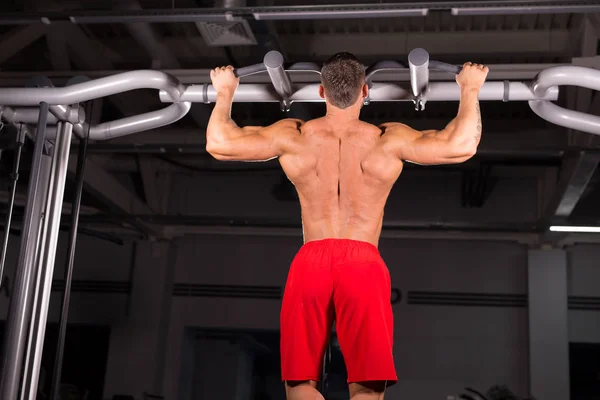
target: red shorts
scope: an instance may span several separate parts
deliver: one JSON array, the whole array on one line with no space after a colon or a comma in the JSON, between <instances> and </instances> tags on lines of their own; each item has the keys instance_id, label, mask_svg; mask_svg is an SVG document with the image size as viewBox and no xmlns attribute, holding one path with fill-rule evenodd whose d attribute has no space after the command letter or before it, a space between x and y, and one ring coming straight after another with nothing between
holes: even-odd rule
<instances>
[{"instance_id":1,"label":"red shorts","mask_svg":"<svg viewBox=\"0 0 600 400\"><path fill-rule=\"evenodd\" d=\"M387 381L389 385L397 382L392 350L393 344L393 315L391 305L391 285L389 272L376 247L370 243L344 239L326 239L306 243L300 250L291 265L284 294L281 312L281 364L283 381L320 381L324 353L327 347L335 315L336 331L347 370L348 382Z\"/></svg>"}]
</instances>

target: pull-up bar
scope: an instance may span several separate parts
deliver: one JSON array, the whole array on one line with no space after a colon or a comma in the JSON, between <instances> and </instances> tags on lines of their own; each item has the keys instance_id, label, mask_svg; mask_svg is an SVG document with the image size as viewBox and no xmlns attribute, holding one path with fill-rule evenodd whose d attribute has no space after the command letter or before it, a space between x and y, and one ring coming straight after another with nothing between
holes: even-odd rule
<instances>
[{"instance_id":1,"label":"pull-up bar","mask_svg":"<svg viewBox=\"0 0 600 400\"><path fill-rule=\"evenodd\" d=\"M0 112L3 120L13 123L33 124L37 122L38 111L19 107L38 107L41 102L48 102L52 116L49 120L50 124L60 121L72 122L75 133L81 136L88 126L79 103L136 89L158 89L161 102L173 103L163 109L95 125L90 127L90 139L103 140L153 129L173 123L188 113L192 102L212 103L216 101L216 91L210 84L192 85L187 86L171 75L159 71L137 70L82 82L78 81L63 87L10 88L0 89ZM558 100L559 86L568 85L584 87L600 91L600 70L575 66L557 66L541 71L531 82L487 81L478 93L481 101L527 101L534 112L543 119L560 126L600 135L600 117L560 107L551 102ZM423 110L428 101L459 101L460 91L456 82L429 82L429 71L434 70L457 74L461 67L432 60L424 49L415 49L408 56L408 67L394 61L383 61L366 68L366 80L369 86L369 94L364 103L413 101L417 111ZM283 56L277 52L268 52L264 58L263 63L235 70L236 75L240 77L256 74L267 73L272 84L254 84L241 82L234 96L234 102L278 102L283 110L289 110L294 102L323 102L318 92L318 83L296 83L292 78L296 72L308 72L320 76L320 67L313 63L297 63L285 68ZM376 81L379 74L385 71L388 80L384 82ZM46 137L51 138L56 135L56 130L49 126ZM409 83L400 78L409 70ZM395 72L400 76L397 80L388 78Z\"/></svg>"}]
</instances>

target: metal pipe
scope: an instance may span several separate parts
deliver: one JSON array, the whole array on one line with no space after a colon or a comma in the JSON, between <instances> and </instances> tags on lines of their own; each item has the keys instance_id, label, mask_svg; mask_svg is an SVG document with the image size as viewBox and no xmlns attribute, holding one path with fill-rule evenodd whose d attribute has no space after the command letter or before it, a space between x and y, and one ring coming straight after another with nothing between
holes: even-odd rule
<instances>
[{"instance_id":1,"label":"metal pipe","mask_svg":"<svg viewBox=\"0 0 600 400\"><path fill-rule=\"evenodd\" d=\"M25 400L25 392L23 389L31 380L31 366L33 365L35 334L36 334L35 323L38 319L39 311L39 302L43 272L43 260L47 251L48 222L48 218L44 218L41 222L37 248L37 252L34 263L35 267L32 277L33 287L32 303L31 320L29 324L29 332L27 338L27 346L25 352L25 358L23 370L23 376L21 382L20 399ZM46 175L45 184L41 193L39 204L44 209L44 216L48 215L50 203L48 198L55 182L55 176L52 172L55 161L55 147L51 146L49 152L52 155L44 155L43 159L46 167L43 173Z\"/></svg>"},{"instance_id":2,"label":"metal pipe","mask_svg":"<svg viewBox=\"0 0 600 400\"><path fill-rule=\"evenodd\" d=\"M85 120L85 114L82 107L75 108L60 105L48 107L51 114L48 115L47 123L53 125L57 124L59 120L68 121L72 123L83 123ZM7 121L14 123L36 124L39 118L39 108L35 107L22 107L16 108L8 107L4 107L4 116Z\"/></svg>"},{"instance_id":3,"label":"metal pipe","mask_svg":"<svg viewBox=\"0 0 600 400\"><path fill-rule=\"evenodd\" d=\"M254 12L253 15L256 20L306 20L329 19L345 19L386 18L409 17L422 17L428 15L429 11L427 8L408 8L404 9L370 10L346 10L324 11L298 11L284 12L278 11L264 12Z\"/></svg>"},{"instance_id":4,"label":"metal pipe","mask_svg":"<svg viewBox=\"0 0 600 400\"><path fill-rule=\"evenodd\" d=\"M71 287L73 274L77 235L84 179L85 162L87 155L87 148L89 139L87 135L80 140L78 155L76 174L76 186L72 204L72 221L69 233L68 254L68 258L64 277L65 285L62 301L59 321L59 331L56 355L53 371L50 400L59 400L59 395L65 343L70 301Z\"/></svg>"},{"instance_id":5,"label":"metal pipe","mask_svg":"<svg viewBox=\"0 0 600 400\"><path fill-rule=\"evenodd\" d=\"M540 97L535 95L527 83L519 82L486 82L480 92L479 100L502 101L506 98L510 101L549 100L554 101L558 99L559 90L555 87L549 89ZM240 84L234 95L234 102L279 102L280 98L272 89L272 85L264 84ZM413 101L413 96L409 89L404 86L391 83L380 83L374 82L370 91L371 101ZM428 101L458 101L460 97L460 91L458 85L454 82L431 82L427 94ZM180 98L181 101L215 103L217 94L212 85L192 85L187 88ZM290 102L325 102L318 94L319 84L295 85L295 91L290 97ZM162 102L172 102L173 98L166 92L160 91L159 95Z\"/></svg>"},{"instance_id":6,"label":"metal pipe","mask_svg":"<svg viewBox=\"0 0 600 400\"><path fill-rule=\"evenodd\" d=\"M292 83L283 66L284 62L283 55L276 51L269 51L264 57L263 62L277 94L281 97L282 109L288 112L291 105L290 98L293 92Z\"/></svg>"},{"instance_id":7,"label":"metal pipe","mask_svg":"<svg viewBox=\"0 0 600 400\"><path fill-rule=\"evenodd\" d=\"M84 123L85 119L85 113L82 106L78 106L74 107L70 106L58 105L54 105L49 107L50 112L59 120L68 122L72 124L80 124Z\"/></svg>"},{"instance_id":8,"label":"metal pipe","mask_svg":"<svg viewBox=\"0 0 600 400\"><path fill-rule=\"evenodd\" d=\"M600 116L593 115L573 110L566 109L548 101L529 101L529 105L534 112L540 117L556 125L557 125L593 134L600 135Z\"/></svg>"},{"instance_id":9,"label":"metal pipe","mask_svg":"<svg viewBox=\"0 0 600 400\"><path fill-rule=\"evenodd\" d=\"M16 400L19 388L23 355L26 339L26 332L31 310L32 280L36 252L37 240L39 233L38 225L42 217L42 208L37 203L43 187L42 174L42 162L45 138L45 129L48 112L48 104L43 102L40 105L40 115L33 154L32 166L29 179L28 198L22 230L20 251L15 280L14 291L10 302L3 347L2 370L0 380L0 398L4 400Z\"/></svg>"},{"instance_id":10,"label":"metal pipe","mask_svg":"<svg viewBox=\"0 0 600 400\"><path fill-rule=\"evenodd\" d=\"M75 104L136 89L153 89L164 90L169 93L172 98L177 99L184 90L184 86L174 77L163 72L150 70L140 70L127 72L72 85L60 88L10 88L0 89L0 103L15 106L35 106L41 101L52 105Z\"/></svg>"},{"instance_id":11,"label":"metal pipe","mask_svg":"<svg viewBox=\"0 0 600 400\"><path fill-rule=\"evenodd\" d=\"M410 81L413 96L416 97L420 96L426 92L429 81L429 55L427 51L421 48L416 48L409 53L408 58L410 74Z\"/></svg>"},{"instance_id":12,"label":"metal pipe","mask_svg":"<svg viewBox=\"0 0 600 400\"><path fill-rule=\"evenodd\" d=\"M42 284L39 299L37 319L32 320L32 324L35 328L33 346L33 361L30 372L31 380L23 387L24 399L36 400L39 377L48 312L52 283L62 208L69 156L73 124L66 122L61 124L61 130L56 142L51 173L55 177L49 193L47 218L46 250L41 264L42 276Z\"/></svg>"},{"instance_id":13,"label":"metal pipe","mask_svg":"<svg viewBox=\"0 0 600 400\"><path fill-rule=\"evenodd\" d=\"M19 169L22 150L25 139L25 133L21 126L16 138L16 146L15 155L11 177L12 181L8 209L7 211L4 229L4 236L0 258L0 282L3 282L4 270L10 234L10 230L12 219L12 215L14 207L18 179L19 177Z\"/></svg>"},{"instance_id":14,"label":"metal pipe","mask_svg":"<svg viewBox=\"0 0 600 400\"><path fill-rule=\"evenodd\" d=\"M95 140L105 140L143 131L155 129L175 122L184 117L191 109L191 102L181 102L172 104L162 109L116 120L92 126L89 132L90 139ZM73 129L78 136L82 137L86 134L88 127L87 123L73 125ZM5 115L5 119L10 122L13 122L14 115L26 115L28 119L34 113L28 110L24 113L19 114L14 111ZM46 128L46 138L52 140L56 138L57 134L57 130L56 126L50 126ZM19 108L15 109L7 107L4 109L13 110L23 110Z\"/></svg>"},{"instance_id":15,"label":"metal pipe","mask_svg":"<svg viewBox=\"0 0 600 400\"><path fill-rule=\"evenodd\" d=\"M532 82L533 92L537 95L541 95L555 86L577 86L600 91L600 71L596 69L574 66L559 66L546 69L540 72Z\"/></svg>"},{"instance_id":16,"label":"metal pipe","mask_svg":"<svg viewBox=\"0 0 600 400\"><path fill-rule=\"evenodd\" d=\"M91 140L105 140L157 128L176 122L188 113L191 108L191 102L175 103L163 109L134 116L99 124L91 127L89 134Z\"/></svg>"}]
</instances>

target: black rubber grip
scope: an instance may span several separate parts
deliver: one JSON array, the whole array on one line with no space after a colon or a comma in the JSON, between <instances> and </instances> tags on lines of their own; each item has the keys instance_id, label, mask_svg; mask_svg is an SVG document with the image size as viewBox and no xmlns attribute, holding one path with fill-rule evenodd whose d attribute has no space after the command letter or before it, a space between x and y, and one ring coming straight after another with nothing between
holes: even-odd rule
<instances>
[{"instance_id":1,"label":"black rubber grip","mask_svg":"<svg viewBox=\"0 0 600 400\"><path fill-rule=\"evenodd\" d=\"M254 74L260 72L266 71L266 67L263 62L259 64L251 65L250 66L238 68L233 71L235 76L238 77L242 77Z\"/></svg>"},{"instance_id":2,"label":"black rubber grip","mask_svg":"<svg viewBox=\"0 0 600 400\"><path fill-rule=\"evenodd\" d=\"M451 73L456 75L460 73L462 70L462 66L459 66L451 64L435 61L431 60L429 63L429 69L439 71Z\"/></svg>"}]
</instances>

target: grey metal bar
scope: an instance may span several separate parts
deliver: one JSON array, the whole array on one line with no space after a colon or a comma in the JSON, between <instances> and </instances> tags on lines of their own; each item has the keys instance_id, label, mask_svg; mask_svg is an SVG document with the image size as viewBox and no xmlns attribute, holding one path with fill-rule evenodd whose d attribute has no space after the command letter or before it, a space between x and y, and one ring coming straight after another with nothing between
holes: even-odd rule
<instances>
[{"instance_id":1,"label":"grey metal bar","mask_svg":"<svg viewBox=\"0 0 600 400\"><path fill-rule=\"evenodd\" d=\"M191 107L191 102L182 102L178 103L174 103L163 109L138 115L96 125L91 127L89 135L91 140L105 140L161 127L176 122L188 113ZM78 129L86 129L79 125Z\"/></svg>"},{"instance_id":2,"label":"grey metal bar","mask_svg":"<svg viewBox=\"0 0 600 400\"><path fill-rule=\"evenodd\" d=\"M273 91L271 85L263 84L243 84L238 87L234 96L234 102L280 102L279 98ZM407 85L401 85L390 83L373 83L370 93L371 101L412 101L413 97ZM541 97L535 96L527 83L519 82L509 82L509 101L548 100L557 100L559 91L556 87L550 89ZM431 82L427 94L428 101L458 101L460 97L460 91L458 85L454 82ZM323 102L324 100L319 96L318 91L319 84L305 84L301 85L294 85L294 92L290 98L290 102ZM486 82L480 92L480 100L502 101L505 93L504 82ZM192 85L180 96L180 101L203 102L204 89L203 85ZM211 104L216 101L216 92L212 86L208 84L207 91L208 100ZM161 90L159 94L161 102L171 102L174 100L165 92Z\"/></svg>"},{"instance_id":3,"label":"grey metal bar","mask_svg":"<svg viewBox=\"0 0 600 400\"><path fill-rule=\"evenodd\" d=\"M0 282L3 282L4 267L5 265L9 239L10 239L10 230L15 199L18 179L19 177L19 171L22 149L24 145L25 135L22 125L16 137L16 145L15 154L11 176L11 186L9 204L6 216L4 231L4 239L2 243L2 248L0 258Z\"/></svg>"},{"instance_id":4,"label":"grey metal bar","mask_svg":"<svg viewBox=\"0 0 600 400\"><path fill-rule=\"evenodd\" d=\"M263 61L276 92L281 97L282 107L285 111L289 111L291 105L290 98L293 92L292 84L290 79L283 67L284 61L283 55L276 51L269 51L264 57Z\"/></svg>"},{"instance_id":5,"label":"grey metal bar","mask_svg":"<svg viewBox=\"0 0 600 400\"><path fill-rule=\"evenodd\" d=\"M41 101L54 105L75 104L136 89L155 89L168 91L173 99L178 99L179 93L183 92L184 87L176 78L163 72L150 70L140 70L127 72L93 80L60 88L8 88L0 90L0 104L16 106L35 106Z\"/></svg>"},{"instance_id":6,"label":"grey metal bar","mask_svg":"<svg viewBox=\"0 0 600 400\"><path fill-rule=\"evenodd\" d=\"M74 123L83 123L85 120L85 113L82 107L75 109L60 105L48 107L51 113L48 116L47 123L52 125L57 124L59 120L65 120ZM4 107L5 119L10 122L17 123L33 124L38 122L39 117L39 107L22 107L16 108L8 107Z\"/></svg>"},{"instance_id":7,"label":"grey metal bar","mask_svg":"<svg viewBox=\"0 0 600 400\"><path fill-rule=\"evenodd\" d=\"M368 67L365 72L366 76L365 77L365 81L370 85L374 76L375 75L381 73L385 71L393 71L396 73L406 72L408 70L403 65L395 61L382 61L374 64ZM410 75L410 69L409 72ZM398 77L395 78L398 79Z\"/></svg>"},{"instance_id":8,"label":"grey metal bar","mask_svg":"<svg viewBox=\"0 0 600 400\"><path fill-rule=\"evenodd\" d=\"M21 245L15 280L14 291L11 297L3 346L2 370L0 380L0 398L4 400L16 400L19 388L23 355L26 339L26 330L31 311L32 281L39 231L39 224L42 217L42 208L37 204L44 184L42 177L42 163L45 135L46 118L48 113L48 103L41 103L40 108L41 109L33 154L32 168L30 174L27 200L21 238Z\"/></svg>"},{"instance_id":9,"label":"grey metal bar","mask_svg":"<svg viewBox=\"0 0 600 400\"><path fill-rule=\"evenodd\" d=\"M429 69L431 70L435 70L452 74L456 75L460 73L462 69L462 66L455 65L437 61L433 60L429 60Z\"/></svg>"},{"instance_id":10,"label":"grey metal bar","mask_svg":"<svg viewBox=\"0 0 600 400\"><path fill-rule=\"evenodd\" d=\"M104 140L157 128L176 122L187 114L191 107L191 102L175 103L159 110L120 119L92 126L90 130L90 139L95 140ZM5 107L6 111L4 117L9 122L15 123L15 118L28 121L39 112L34 108L29 109ZM74 124L73 129L78 136L82 137L86 134L87 124L80 124ZM56 126L50 126L46 128L46 138L52 140L56 138L57 132Z\"/></svg>"},{"instance_id":11,"label":"grey metal bar","mask_svg":"<svg viewBox=\"0 0 600 400\"><path fill-rule=\"evenodd\" d=\"M298 62L289 66L287 70L289 72L300 72L315 73L319 75L320 77L321 72L321 68L318 64L311 62Z\"/></svg>"},{"instance_id":12,"label":"grey metal bar","mask_svg":"<svg viewBox=\"0 0 600 400\"><path fill-rule=\"evenodd\" d=\"M81 200L84 182L85 163L87 155L88 141L89 137L87 135L80 140L76 173L76 186L72 204L72 209L71 216L72 220L69 234L68 253L68 257L64 275L65 285L62 301L59 322L59 331L56 355L53 371L51 389L50 400L59 400L59 392L62 372L63 360L70 301L71 287L74 265L74 261L78 229ZM89 110L91 115L93 110Z\"/></svg>"},{"instance_id":13,"label":"grey metal bar","mask_svg":"<svg viewBox=\"0 0 600 400\"><path fill-rule=\"evenodd\" d=\"M567 85L588 88L593 90L600 91L600 70L576 66L559 66L545 69L538 74L532 83L533 90L537 95L541 95L554 86L563 86Z\"/></svg>"},{"instance_id":14,"label":"grey metal bar","mask_svg":"<svg viewBox=\"0 0 600 400\"><path fill-rule=\"evenodd\" d=\"M72 124L82 124L85 120L85 112L83 107L79 106L75 107L59 105L54 105L49 108L51 113L59 120L68 122Z\"/></svg>"},{"instance_id":15,"label":"grey metal bar","mask_svg":"<svg viewBox=\"0 0 600 400\"><path fill-rule=\"evenodd\" d=\"M586 5L582 4L576 5L544 5L536 6L531 4L524 6L498 7L455 7L451 8L451 14L457 16L469 16L492 15L508 15L543 14L558 14L591 13L600 12L600 5Z\"/></svg>"},{"instance_id":16,"label":"grey metal bar","mask_svg":"<svg viewBox=\"0 0 600 400\"><path fill-rule=\"evenodd\" d=\"M305 20L328 19L368 18L385 18L408 17L420 17L428 15L429 10L426 8L408 8L404 9L364 10L343 10L321 11L299 11L279 12L275 11L267 12L254 12L253 15L256 20Z\"/></svg>"},{"instance_id":17,"label":"grey metal bar","mask_svg":"<svg viewBox=\"0 0 600 400\"><path fill-rule=\"evenodd\" d=\"M53 185L50 187L46 217L47 223L46 250L40 265L42 273L42 284L39 299L37 319L32 320L33 332L33 361L30 372L31 380L23 387L24 399L36 400L39 376L51 290L60 223L69 156L73 124L65 122L61 124L60 134L57 138L52 165Z\"/></svg>"},{"instance_id":18,"label":"grey metal bar","mask_svg":"<svg viewBox=\"0 0 600 400\"><path fill-rule=\"evenodd\" d=\"M237 77L243 77L248 76L266 71L266 68L263 62L258 64L256 64L245 67L238 68L234 69L234 75Z\"/></svg>"},{"instance_id":19,"label":"grey metal bar","mask_svg":"<svg viewBox=\"0 0 600 400\"><path fill-rule=\"evenodd\" d=\"M29 384L31 377L30 373L34 355L35 325L32 321L37 321L39 312L39 301L43 270L42 266L47 250L48 222L48 218L43 218L40 224L40 233L38 238L37 251L34 263L35 267L32 276L32 302L31 321L29 321L29 326L23 371L23 376L21 382L20 399L24 400L24 394L23 387ZM47 145L49 155L44 154L43 159L46 167L43 172L45 175L45 184L41 189L41 195L39 199L40 206L44 211L44 216L48 216L48 210L49 204L48 198L55 181L55 176L52 172L55 158L55 146Z\"/></svg>"},{"instance_id":20,"label":"grey metal bar","mask_svg":"<svg viewBox=\"0 0 600 400\"><path fill-rule=\"evenodd\" d=\"M423 94L427 89L429 82L429 55L427 51L421 48L416 48L411 51L408 56L408 60L410 73L410 82L413 96L417 97Z\"/></svg>"},{"instance_id":21,"label":"grey metal bar","mask_svg":"<svg viewBox=\"0 0 600 400\"><path fill-rule=\"evenodd\" d=\"M556 125L565 127L593 134L600 135L600 116L597 116L577 111L566 109L548 101L529 101L529 105L534 112L540 117Z\"/></svg>"}]
</instances>

